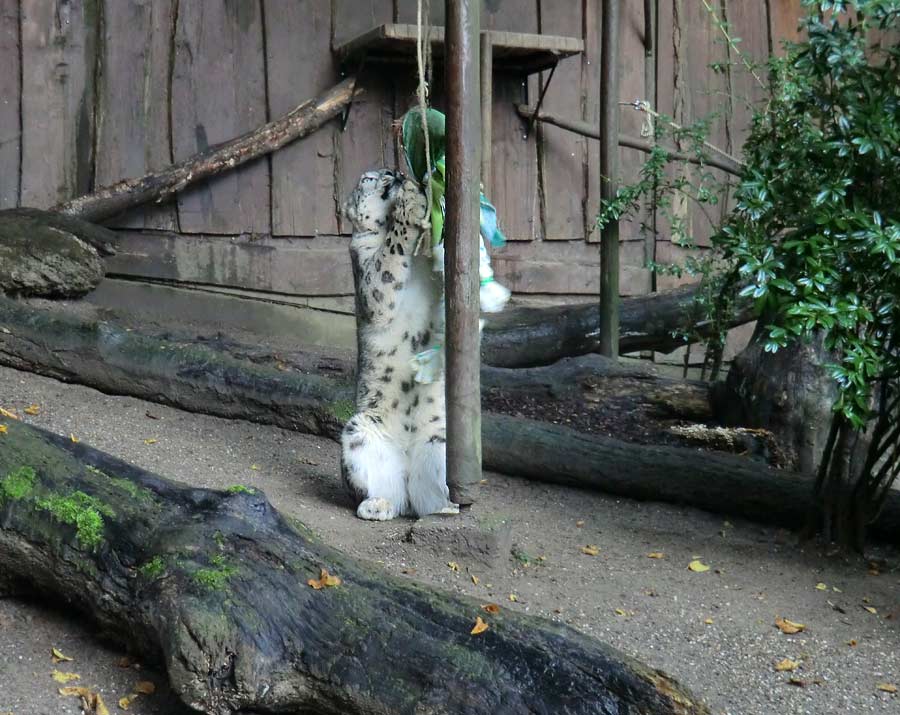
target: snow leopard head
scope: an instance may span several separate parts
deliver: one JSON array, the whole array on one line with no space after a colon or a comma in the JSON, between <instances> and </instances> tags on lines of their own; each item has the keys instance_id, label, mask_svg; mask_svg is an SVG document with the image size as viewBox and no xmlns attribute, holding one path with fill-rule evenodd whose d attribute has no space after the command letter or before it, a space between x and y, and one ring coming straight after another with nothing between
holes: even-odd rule
<instances>
[{"instance_id":1,"label":"snow leopard head","mask_svg":"<svg viewBox=\"0 0 900 715\"><path fill-rule=\"evenodd\" d=\"M353 233L373 232L380 233L388 231L391 211L405 179L401 173L386 169L367 171L361 177L356 187L344 205L344 215L353 223Z\"/></svg>"}]
</instances>

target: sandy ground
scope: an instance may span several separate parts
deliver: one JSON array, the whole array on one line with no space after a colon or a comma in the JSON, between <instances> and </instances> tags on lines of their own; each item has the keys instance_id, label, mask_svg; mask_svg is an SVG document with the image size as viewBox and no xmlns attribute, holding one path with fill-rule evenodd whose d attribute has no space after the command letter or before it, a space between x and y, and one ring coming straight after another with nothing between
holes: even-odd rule
<instances>
[{"instance_id":1,"label":"sandy ground","mask_svg":"<svg viewBox=\"0 0 900 715\"><path fill-rule=\"evenodd\" d=\"M130 398L117 397L7 369L0 369L0 406L19 410L36 403L41 413L26 420L84 441L147 469L200 486L219 487L240 483L261 487L278 508L303 520L331 543L399 575L567 623L674 675L706 700L714 713L731 715L900 713L900 696L877 690L878 683L900 683L900 551L873 546L868 557L880 560L877 572L866 561L828 556L813 546L802 547L787 533L686 508L636 502L489 474L477 510L511 517L515 547L508 560L490 570L459 558L459 572L450 569L445 558L403 541L411 522L367 523L354 518L338 476L338 447L332 442L274 428L195 415ZM43 715L79 712L76 699L62 700L50 675L54 666L80 674L82 684L99 688L111 708L139 680L153 680L159 692L137 701L129 712L184 715L165 688L165 677L149 668L121 668L116 665L124 651L101 641L81 615L67 612L65 603L38 604L0 598L0 714ZM807 625L805 632L785 636L773 625L778 615ZM76 659L65 668L50 663L51 646ZM786 658L801 662L795 673L775 672L775 663ZM696 557L712 568L697 574L686 567ZM597 557L581 553L588 543L600 547ZM792 676L806 685L790 685ZM647 558L656 551L665 558Z\"/></svg>"}]
</instances>

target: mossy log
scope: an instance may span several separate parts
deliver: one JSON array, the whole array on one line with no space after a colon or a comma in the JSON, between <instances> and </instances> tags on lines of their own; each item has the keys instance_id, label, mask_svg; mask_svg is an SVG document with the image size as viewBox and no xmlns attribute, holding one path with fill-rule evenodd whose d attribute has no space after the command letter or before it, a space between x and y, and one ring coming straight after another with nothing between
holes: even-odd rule
<instances>
[{"instance_id":1,"label":"mossy log","mask_svg":"<svg viewBox=\"0 0 900 715\"><path fill-rule=\"evenodd\" d=\"M94 387L109 394L129 395L201 413L248 420L335 438L353 411L353 378L347 373L325 378L311 364L307 370L281 370L274 362L259 361L258 350L222 341L183 341L126 330L111 323L81 319L0 298L0 364ZM487 413L483 417L484 467L509 475L593 489L632 498L678 503L791 528L800 528L811 504L811 479L796 473L770 468L764 462L685 447L643 445L581 433L565 427ZM487 370L484 384L516 389L551 389L567 381L554 379L551 367L527 371L532 388L527 386L520 371ZM885 541L900 541L900 493L893 491L871 531ZM570 378L588 368L576 365L561 373Z\"/></svg>"},{"instance_id":2,"label":"mossy log","mask_svg":"<svg viewBox=\"0 0 900 715\"><path fill-rule=\"evenodd\" d=\"M582 355L599 349L599 304L595 302L583 305L512 309L499 314L487 316L482 338L482 359L485 364L501 367L525 367L551 364L564 357ZM648 350L669 352L687 344L712 336L716 329L695 303L698 285L688 285L674 290L636 297L624 298L620 301L620 354ZM751 301L741 301L725 327L734 327L756 319Z\"/></svg>"},{"instance_id":3,"label":"mossy log","mask_svg":"<svg viewBox=\"0 0 900 715\"><path fill-rule=\"evenodd\" d=\"M566 626L506 610L488 615L477 601L440 592L357 561L324 544L300 524L290 522L271 506L262 493L239 486L226 492L197 489L166 480L89 447L11 420L0 436L0 585L7 589L31 590L74 605L132 648L164 665L174 690L190 707L207 714L304 712L324 714L495 715L499 713L643 713L647 715L701 714L709 710L668 676ZM340 584L315 590L307 582L320 579L322 568L340 579ZM470 634L478 616L488 622L488 631Z\"/></svg>"},{"instance_id":4,"label":"mossy log","mask_svg":"<svg viewBox=\"0 0 900 715\"><path fill-rule=\"evenodd\" d=\"M111 255L115 236L110 230L79 219L36 209L13 209L0 212L0 293L17 296L36 296L52 298L77 298L93 290L105 275L101 255Z\"/></svg>"}]
</instances>

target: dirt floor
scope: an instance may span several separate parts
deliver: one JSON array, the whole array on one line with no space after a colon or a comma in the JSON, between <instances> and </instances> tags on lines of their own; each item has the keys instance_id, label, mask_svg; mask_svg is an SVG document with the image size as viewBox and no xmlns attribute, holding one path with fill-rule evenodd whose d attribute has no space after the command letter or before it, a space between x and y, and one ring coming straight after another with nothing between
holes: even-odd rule
<instances>
[{"instance_id":1,"label":"dirt floor","mask_svg":"<svg viewBox=\"0 0 900 715\"><path fill-rule=\"evenodd\" d=\"M567 623L676 676L709 703L714 713L731 715L900 713L900 695L878 690L878 684L900 684L900 551L873 546L867 561L824 555L818 547L800 547L791 534L686 508L636 502L489 474L476 509L483 514L506 515L512 520L514 547L508 559L490 569L457 557L459 571L449 568L448 557L404 541L412 522L366 523L353 516L338 475L338 448L335 443L270 427L195 415L130 398L116 397L7 369L0 369L0 406L19 411L36 404L40 412L24 419L90 444L150 470L200 486L219 487L240 483L261 487L278 508L301 519L339 548L383 565L389 572ZM79 712L77 699L59 697L52 669L79 673L79 683L99 690L110 708L141 679L157 684L157 693L137 699L129 713L186 714L166 690L164 676L150 668L118 667L125 650L100 639L82 615L69 612L61 599L42 604L0 598L0 714L43 715ZM774 625L779 616L806 625L804 632L787 636ZM53 665L49 653L55 646L75 661ZM777 672L775 665L786 658L800 663L795 672ZM694 558L711 568L703 573L687 569ZM599 548L596 557L582 552L589 544Z\"/></svg>"}]
</instances>

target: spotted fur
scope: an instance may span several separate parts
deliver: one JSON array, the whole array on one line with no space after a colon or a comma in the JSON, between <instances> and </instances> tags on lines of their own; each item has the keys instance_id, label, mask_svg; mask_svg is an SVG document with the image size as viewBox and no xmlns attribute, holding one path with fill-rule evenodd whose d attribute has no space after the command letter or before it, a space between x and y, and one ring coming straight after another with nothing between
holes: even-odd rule
<instances>
[{"instance_id":1,"label":"spotted fur","mask_svg":"<svg viewBox=\"0 0 900 715\"><path fill-rule=\"evenodd\" d=\"M429 346L439 324L441 277L432 271L430 258L414 255L417 242L428 228L425 196L417 184L387 169L364 173L343 210L354 226L350 248L355 288L358 352L356 413L348 422L342 434L342 476L358 502L357 515L364 519L386 520L401 515L421 515L459 510L449 501L445 467L446 435L443 380L428 384L417 383L410 362L414 355Z\"/></svg>"}]
</instances>

